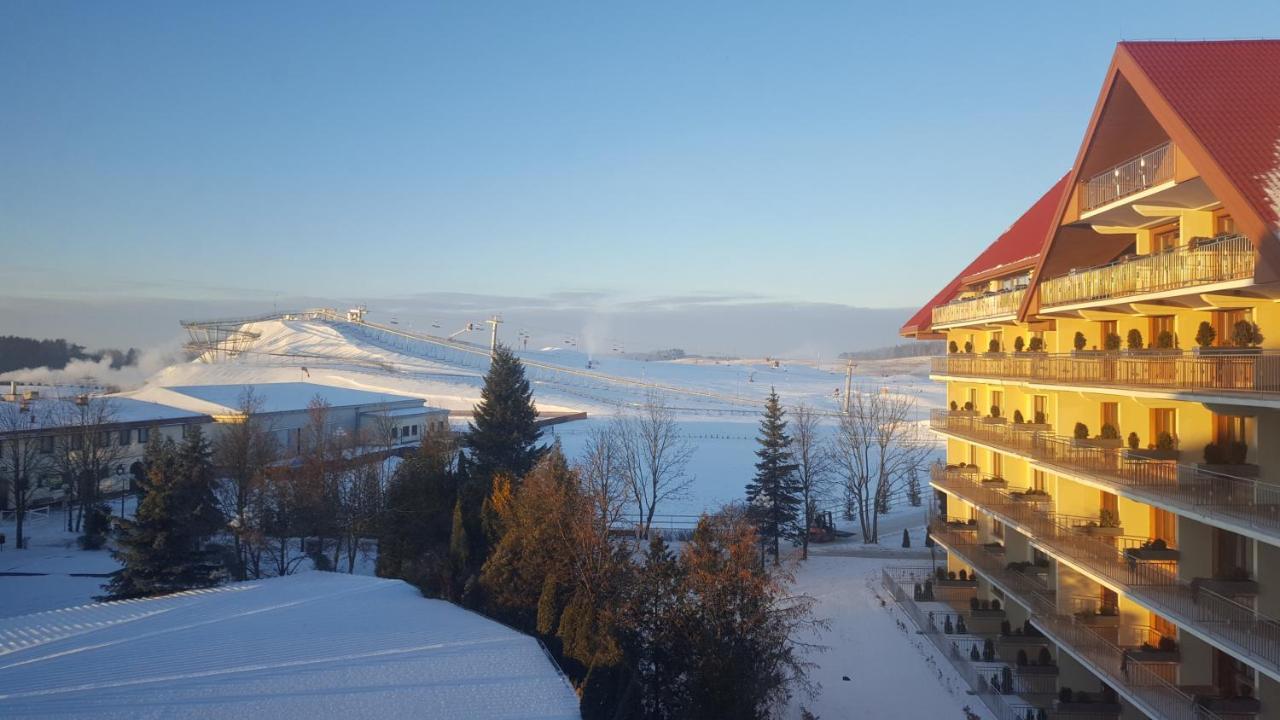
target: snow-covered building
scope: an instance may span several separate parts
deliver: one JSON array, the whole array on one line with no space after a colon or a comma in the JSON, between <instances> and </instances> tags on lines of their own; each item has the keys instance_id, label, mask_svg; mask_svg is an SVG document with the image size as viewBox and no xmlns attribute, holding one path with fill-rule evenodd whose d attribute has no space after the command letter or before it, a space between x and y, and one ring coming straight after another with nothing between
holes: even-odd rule
<instances>
[{"instance_id":1,"label":"snow-covered building","mask_svg":"<svg viewBox=\"0 0 1280 720\"><path fill-rule=\"evenodd\" d=\"M57 462L58 454L90 446L101 458L102 488L108 493L124 490L142 471L142 460L148 440L155 434L179 441L192 427L199 427L214 440L223 424L240 422L245 399L251 393L257 407L255 415L275 435L285 457L300 452L304 428L311 422L311 406L316 400L327 405L326 425L337 435L370 439L367 446L398 451L418 444L427 432L449 430L448 410L429 407L419 397L302 382L167 386L147 386L132 392L104 395L53 396L37 390L11 391L0 404L0 482L6 490L0 493L0 510L13 504L8 476L15 472L14 458L25 452L32 458L22 472L36 487L32 504L55 502L62 496L67 482L65 463Z\"/></svg>"},{"instance_id":2,"label":"snow-covered building","mask_svg":"<svg viewBox=\"0 0 1280 720\"><path fill-rule=\"evenodd\" d=\"M579 718L578 698L538 640L447 602L427 599L405 582L335 573L313 572L149 599L88 605L0 620L0 718L270 718L277 720L324 718Z\"/></svg>"}]
</instances>

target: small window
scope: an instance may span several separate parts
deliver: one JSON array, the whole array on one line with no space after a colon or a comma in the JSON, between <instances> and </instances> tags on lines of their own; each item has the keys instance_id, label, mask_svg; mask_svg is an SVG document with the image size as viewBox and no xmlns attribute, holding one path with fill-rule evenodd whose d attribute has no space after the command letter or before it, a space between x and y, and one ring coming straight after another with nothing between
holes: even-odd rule
<instances>
[{"instance_id":1,"label":"small window","mask_svg":"<svg viewBox=\"0 0 1280 720\"><path fill-rule=\"evenodd\" d=\"M52 436L43 436L39 438L39 451L43 454L51 454L54 450L55 438Z\"/></svg>"},{"instance_id":2,"label":"small window","mask_svg":"<svg viewBox=\"0 0 1280 720\"><path fill-rule=\"evenodd\" d=\"M131 443L131 439L132 431L128 429L119 430L118 439L118 445L121 447L128 447Z\"/></svg>"},{"instance_id":3,"label":"small window","mask_svg":"<svg viewBox=\"0 0 1280 720\"><path fill-rule=\"evenodd\" d=\"M405 438L409 437L409 429L408 425L401 428L401 438Z\"/></svg>"},{"instance_id":4,"label":"small window","mask_svg":"<svg viewBox=\"0 0 1280 720\"><path fill-rule=\"evenodd\" d=\"M1219 214L1214 218L1215 226L1215 235L1233 234L1236 232L1236 224L1233 217L1229 214Z\"/></svg>"},{"instance_id":5,"label":"small window","mask_svg":"<svg viewBox=\"0 0 1280 720\"><path fill-rule=\"evenodd\" d=\"M1160 227L1152 231L1152 253L1157 253L1166 251L1177 247L1179 243L1179 227L1175 222L1174 224Z\"/></svg>"},{"instance_id":6,"label":"small window","mask_svg":"<svg viewBox=\"0 0 1280 720\"><path fill-rule=\"evenodd\" d=\"M418 424L417 426L416 424L411 426L411 435L416 436L418 435Z\"/></svg>"},{"instance_id":7,"label":"small window","mask_svg":"<svg viewBox=\"0 0 1280 720\"><path fill-rule=\"evenodd\" d=\"M140 444L146 444L149 440L149 428L137 428L137 442Z\"/></svg>"}]
</instances>

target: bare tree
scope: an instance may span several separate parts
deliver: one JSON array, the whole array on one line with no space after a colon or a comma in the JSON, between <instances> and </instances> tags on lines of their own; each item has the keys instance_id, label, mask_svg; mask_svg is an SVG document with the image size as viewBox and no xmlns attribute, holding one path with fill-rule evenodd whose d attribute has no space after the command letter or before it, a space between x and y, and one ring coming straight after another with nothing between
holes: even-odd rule
<instances>
[{"instance_id":1,"label":"bare tree","mask_svg":"<svg viewBox=\"0 0 1280 720\"><path fill-rule=\"evenodd\" d=\"M606 538L622 515L625 505L631 498L631 488L627 481L624 441L621 432L621 423L614 422L602 427L595 427L590 431L585 449L575 464L585 496L591 508L597 534Z\"/></svg>"},{"instance_id":2,"label":"bare tree","mask_svg":"<svg viewBox=\"0 0 1280 720\"><path fill-rule=\"evenodd\" d=\"M909 395L885 391L873 392L858 390L849 397L848 413L842 417L831 456L835 471L842 479L847 515L858 518L865 543L878 543L879 508L885 506L890 497L901 490L912 473L918 473L927 463L931 446L915 419L916 399Z\"/></svg>"},{"instance_id":3,"label":"bare tree","mask_svg":"<svg viewBox=\"0 0 1280 720\"><path fill-rule=\"evenodd\" d=\"M659 395L651 393L637 412L623 416L617 421L624 455L624 474L641 519L638 530L641 537L647 537L657 508L664 502L684 497L695 478L687 473L687 466L696 448L685 438L673 412Z\"/></svg>"},{"instance_id":4,"label":"bare tree","mask_svg":"<svg viewBox=\"0 0 1280 720\"><path fill-rule=\"evenodd\" d=\"M220 488L219 497L224 515L230 518L236 561L232 576L238 580L261 577L261 555L263 551L262 510L268 467L278 458L279 446L274 433L260 413L263 401L249 388L241 395L238 416L234 422L226 423L214 446L214 461L225 481Z\"/></svg>"},{"instance_id":5,"label":"bare tree","mask_svg":"<svg viewBox=\"0 0 1280 720\"><path fill-rule=\"evenodd\" d=\"M801 404L792 408L790 421L792 458L796 465L796 479L802 504L804 531L801 537L802 559L808 559L809 529L814 526L820 503L828 499L831 488L832 459L828 443L822 434L822 417L807 405Z\"/></svg>"},{"instance_id":6,"label":"bare tree","mask_svg":"<svg viewBox=\"0 0 1280 720\"><path fill-rule=\"evenodd\" d=\"M17 402L0 403L0 436L8 436L7 440L0 440L0 493L8 493L13 500L16 529L15 547L21 550L25 519L40 478L53 467L51 447L35 433L45 424L40 416L44 407L41 403L25 409Z\"/></svg>"},{"instance_id":7,"label":"bare tree","mask_svg":"<svg viewBox=\"0 0 1280 720\"><path fill-rule=\"evenodd\" d=\"M54 463L67 482L67 531L80 532L85 507L94 505L99 501L101 481L109 475L113 464L123 456L125 450L108 429L116 422L116 409L109 398L85 394L68 400L59 400L50 407L50 424L58 427L59 435L55 444Z\"/></svg>"}]
</instances>

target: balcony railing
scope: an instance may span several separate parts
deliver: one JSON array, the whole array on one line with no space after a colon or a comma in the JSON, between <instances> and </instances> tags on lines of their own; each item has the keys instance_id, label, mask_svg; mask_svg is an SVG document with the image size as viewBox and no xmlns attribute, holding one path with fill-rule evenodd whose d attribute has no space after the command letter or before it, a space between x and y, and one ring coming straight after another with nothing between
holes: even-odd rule
<instances>
[{"instance_id":1,"label":"balcony railing","mask_svg":"<svg viewBox=\"0 0 1280 720\"><path fill-rule=\"evenodd\" d=\"M1018 430L1016 425L983 423L980 418L936 410L931 413L930 425L936 431L989 445L1008 452L1021 455L1066 476L1081 476L1106 485L1133 499L1203 518L1207 522L1233 528L1247 528L1270 537L1280 537L1280 486L1207 470L1170 461L1150 460L1131 456L1127 450L1096 447L1050 433Z\"/></svg>"},{"instance_id":2,"label":"balcony railing","mask_svg":"<svg viewBox=\"0 0 1280 720\"><path fill-rule=\"evenodd\" d=\"M1198 244L1194 239L1191 244L1156 253L1119 260L1106 265L1077 270L1065 275L1047 279L1040 285L1041 308L1048 309L1059 306L1110 300L1252 278L1255 265L1254 249L1248 237L1236 234L1221 236Z\"/></svg>"},{"instance_id":3,"label":"balcony railing","mask_svg":"<svg viewBox=\"0 0 1280 720\"><path fill-rule=\"evenodd\" d=\"M1117 200L1143 191L1174 179L1175 154L1171 143L1167 142L1096 175L1081 183L1080 210L1085 212L1101 207Z\"/></svg>"},{"instance_id":4,"label":"balcony railing","mask_svg":"<svg viewBox=\"0 0 1280 720\"><path fill-rule=\"evenodd\" d=\"M1009 525L1023 530L1031 540L1055 556L1084 568L1122 590L1135 600L1248 662L1266 667L1270 672L1280 672L1280 623L1240 603L1199 586L1179 579L1175 562L1158 562L1135 560L1101 538L1092 537L1053 513L1039 510L972 479L972 475L948 473L940 467L934 469L931 479L934 485L956 495L996 516Z\"/></svg>"},{"instance_id":5,"label":"balcony railing","mask_svg":"<svg viewBox=\"0 0 1280 720\"><path fill-rule=\"evenodd\" d=\"M953 301L934 308L932 312L932 324L936 326L951 325L966 322L973 322L1011 315L1016 313L1026 293L1026 288L1017 288L1011 290Z\"/></svg>"},{"instance_id":6,"label":"balcony railing","mask_svg":"<svg viewBox=\"0 0 1280 720\"><path fill-rule=\"evenodd\" d=\"M1008 379L1079 386L1111 387L1154 390L1244 393L1251 394L1280 393L1280 351L1246 350L1193 354L1176 351L1151 350L1151 351L1062 354L1036 353L956 353L932 358L931 371L936 374L981 378Z\"/></svg>"},{"instance_id":7,"label":"balcony railing","mask_svg":"<svg viewBox=\"0 0 1280 720\"><path fill-rule=\"evenodd\" d=\"M882 568L882 584L921 632L950 663L955 670L998 720L1025 720L1031 706L1018 700L1016 696L1003 694L994 690L984 675L980 674L965 654L954 645L957 640L955 636L945 634L938 626L933 613L925 613L904 588L933 579L933 571L927 567Z\"/></svg>"}]
</instances>

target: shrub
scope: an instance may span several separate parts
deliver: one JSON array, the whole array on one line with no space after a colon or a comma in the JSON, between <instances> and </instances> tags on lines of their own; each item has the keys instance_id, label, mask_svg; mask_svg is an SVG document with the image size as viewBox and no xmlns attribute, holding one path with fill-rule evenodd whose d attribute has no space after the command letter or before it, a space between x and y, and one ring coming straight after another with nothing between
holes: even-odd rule
<instances>
[{"instance_id":1,"label":"shrub","mask_svg":"<svg viewBox=\"0 0 1280 720\"><path fill-rule=\"evenodd\" d=\"M1081 422L1077 422L1074 427L1074 438L1080 440L1087 439L1089 436L1088 426Z\"/></svg>"},{"instance_id":2,"label":"shrub","mask_svg":"<svg viewBox=\"0 0 1280 720\"><path fill-rule=\"evenodd\" d=\"M1015 352L1022 352L1025 347L1025 341L1022 336L1018 336L1014 341L1014 346Z\"/></svg>"},{"instance_id":3,"label":"shrub","mask_svg":"<svg viewBox=\"0 0 1280 720\"><path fill-rule=\"evenodd\" d=\"M1001 686L1005 694L1013 694L1013 688L1012 671L1010 667L1006 666L1001 669Z\"/></svg>"},{"instance_id":4,"label":"shrub","mask_svg":"<svg viewBox=\"0 0 1280 720\"><path fill-rule=\"evenodd\" d=\"M999 599L992 599L989 607L993 610L1001 610L1001 604Z\"/></svg>"},{"instance_id":5,"label":"shrub","mask_svg":"<svg viewBox=\"0 0 1280 720\"><path fill-rule=\"evenodd\" d=\"M1087 340L1083 332L1077 331L1073 338L1073 346L1075 350L1080 351L1084 349L1087 344Z\"/></svg>"},{"instance_id":6,"label":"shrub","mask_svg":"<svg viewBox=\"0 0 1280 720\"><path fill-rule=\"evenodd\" d=\"M1035 411L1034 416L1034 422L1037 424L1047 424L1047 417L1043 411Z\"/></svg>"},{"instance_id":7,"label":"shrub","mask_svg":"<svg viewBox=\"0 0 1280 720\"><path fill-rule=\"evenodd\" d=\"M1156 550L1166 550L1168 546L1166 541L1161 538L1155 538L1145 545L1148 548Z\"/></svg>"},{"instance_id":8,"label":"shrub","mask_svg":"<svg viewBox=\"0 0 1280 720\"><path fill-rule=\"evenodd\" d=\"M1105 423L1101 426L1099 437L1106 440L1115 440L1121 438L1118 429L1113 425L1109 423Z\"/></svg>"},{"instance_id":9,"label":"shrub","mask_svg":"<svg viewBox=\"0 0 1280 720\"><path fill-rule=\"evenodd\" d=\"M1177 650L1177 643L1174 638L1166 636L1162 636L1158 643L1158 649L1165 652L1173 652Z\"/></svg>"},{"instance_id":10,"label":"shrub","mask_svg":"<svg viewBox=\"0 0 1280 720\"><path fill-rule=\"evenodd\" d=\"M972 401L966 401L963 406L965 411L972 412L974 408Z\"/></svg>"},{"instance_id":11,"label":"shrub","mask_svg":"<svg viewBox=\"0 0 1280 720\"><path fill-rule=\"evenodd\" d=\"M1003 636L1009 636L1012 634L1012 630L1010 622L1006 619L1001 621L1000 626L1000 634Z\"/></svg>"},{"instance_id":12,"label":"shrub","mask_svg":"<svg viewBox=\"0 0 1280 720\"><path fill-rule=\"evenodd\" d=\"M948 345L948 349L951 354L955 354L958 353L959 348L955 340L951 340Z\"/></svg>"},{"instance_id":13,"label":"shrub","mask_svg":"<svg viewBox=\"0 0 1280 720\"><path fill-rule=\"evenodd\" d=\"M1225 453L1221 447L1217 443L1211 442L1205 445L1203 452L1203 457L1205 464L1215 465L1225 463Z\"/></svg>"},{"instance_id":14,"label":"shrub","mask_svg":"<svg viewBox=\"0 0 1280 720\"><path fill-rule=\"evenodd\" d=\"M1127 444L1130 449L1137 450L1140 446L1140 439L1136 432L1130 432L1127 438Z\"/></svg>"},{"instance_id":15,"label":"shrub","mask_svg":"<svg viewBox=\"0 0 1280 720\"><path fill-rule=\"evenodd\" d=\"M902 548L910 548L911 544L910 537L908 529L904 528L902 540Z\"/></svg>"},{"instance_id":16,"label":"shrub","mask_svg":"<svg viewBox=\"0 0 1280 720\"><path fill-rule=\"evenodd\" d=\"M949 580L955 580L957 579L957 575L955 571L949 571L946 573L948 581Z\"/></svg>"},{"instance_id":17,"label":"shrub","mask_svg":"<svg viewBox=\"0 0 1280 720\"><path fill-rule=\"evenodd\" d=\"M1025 649L1019 649L1017 653L1016 664L1020 667L1024 667L1028 665L1028 656Z\"/></svg>"},{"instance_id":18,"label":"shrub","mask_svg":"<svg viewBox=\"0 0 1280 720\"><path fill-rule=\"evenodd\" d=\"M1109 333L1104 339L1104 349L1108 351L1116 351L1120 350L1122 342L1121 337L1118 333Z\"/></svg>"},{"instance_id":19,"label":"shrub","mask_svg":"<svg viewBox=\"0 0 1280 720\"><path fill-rule=\"evenodd\" d=\"M965 569L961 569L958 573L958 579L962 581L967 580L967 574Z\"/></svg>"},{"instance_id":20,"label":"shrub","mask_svg":"<svg viewBox=\"0 0 1280 720\"><path fill-rule=\"evenodd\" d=\"M954 412L954 411L958 410L958 405L956 401L951 401L950 404L950 410Z\"/></svg>"},{"instance_id":21,"label":"shrub","mask_svg":"<svg viewBox=\"0 0 1280 720\"><path fill-rule=\"evenodd\" d=\"M969 653L971 661L977 662L981 660L981 656L976 644L971 645L970 653Z\"/></svg>"},{"instance_id":22,"label":"shrub","mask_svg":"<svg viewBox=\"0 0 1280 720\"><path fill-rule=\"evenodd\" d=\"M982 657L984 662L993 662L995 656L994 643L990 638L986 638L983 643Z\"/></svg>"},{"instance_id":23,"label":"shrub","mask_svg":"<svg viewBox=\"0 0 1280 720\"><path fill-rule=\"evenodd\" d=\"M993 338L989 341L988 348L988 353L997 353L1001 352L1001 348L1000 343L998 339Z\"/></svg>"},{"instance_id":24,"label":"shrub","mask_svg":"<svg viewBox=\"0 0 1280 720\"><path fill-rule=\"evenodd\" d=\"M1024 418L1020 410L1016 409L1013 415L1013 422L1016 424L1023 424Z\"/></svg>"},{"instance_id":25,"label":"shrub","mask_svg":"<svg viewBox=\"0 0 1280 720\"><path fill-rule=\"evenodd\" d=\"M964 344L964 353L973 353L973 343L970 341L966 341Z\"/></svg>"},{"instance_id":26,"label":"shrub","mask_svg":"<svg viewBox=\"0 0 1280 720\"><path fill-rule=\"evenodd\" d=\"M1195 340L1199 347L1203 348L1207 348L1211 346L1216 338L1216 332L1210 322L1206 321L1202 321L1199 325L1195 336Z\"/></svg>"},{"instance_id":27,"label":"shrub","mask_svg":"<svg viewBox=\"0 0 1280 720\"><path fill-rule=\"evenodd\" d=\"M1175 442L1173 436L1167 431L1163 431L1158 434L1156 441L1156 449L1161 450L1171 450L1175 449Z\"/></svg>"},{"instance_id":28,"label":"shrub","mask_svg":"<svg viewBox=\"0 0 1280 720\"><path fill-rule=\"evenodd\" d=\"M956 632L959 634L967 634L968 632L966 624L963 616L957 614Z\"/></svg>"},{"instance_id":29,"label":"shrub","mask_svg":"<svg viewBox=\"0 0 1280 720\"><path fill-rule=\"evenodd\" d=\"M990 409L991 417L994 418L999 418L1001 411L999 405L992 405Z\"/></svg>"},{"instance_id":30,"label":"shrub","mask_svg":"<svg viewBox=\"0 0 1280 720\"><path fill-rule=\"evenodd\" d=\"M1139 350L1143 349L1143 338L1141 332L1136 328L1134 328L1129 330L1126 336L1127 349L1132 350Z\"/></svg>"},{"instance_id":31,"label":"shrub","mask_svg":"<svg viewBox=\"0 0 1280 720\"><path fill-rule=\"evenodd\" d=\"M1264 338L1256 324L1248 320L1240 320L1233 325L1231 341L1235 347L1244 348L1257 347L1261 345Z\"/></svg>"},{"instance_id":32,"label":"shrub","mask_svg":"<svg viewBox=\"0 0 1280 720\"><path fill-rule=\"evenodd\" d=\"M1037 663L1042 666L1048 667L1053 665L1052 657L1050 652L1047 647L1041 646L1038 653Z\"/></svg>"},{"instance_id":33,"label":"shrub","mask_svg":"<svg viewBox=\"0 0 1280 720\"><path fill-rule=\"evenodd\" d=\"M1044 349L1044 340L1040 337L1032 337L1029 342L1028 347L1028 351L1033 352L1042 352Z\"/></svg>"},{"instance_id":34,"label":"shrub","mask_svg":"<svg viewBox=\"0 0 1280 720\"><path fill-rule=\"evenodd\" d=\"M980 609L981 601L975 596L970 598L970 607L972 611L976 611Z\"/></svg>"},{"instance_id":35,"label":"shrub","mask_svg":"<svg viewBox=\"0 0 1280 720\"><path fill-rule=\"evenodd\" d=\"M1175 347L1176 342L1174 334L1168 330L1164 330L1159 333L1156 339L1156 347L1159 349L1171 349Z\"/></svg>"},{"instance_id":36,"label":"shrub","mask_svg":"<svg viewBox=\"0 0 1280 720\"><path fill-rule=\"evenodd\" d=\"M1071 688L1063 686L1059 691L1058 697L1059 703L1071 703L1073 698L1073 693Z\"/></svg>"},{"instance_id":37,"label":"shrub","mask_svg":"<svg viewBox=\"0 0 1280 720\"><path fill-rule=\"evenodd\" d=\"M951 620L950 614L945 617L944 628L944 634L954 634L955 630Z\"/></svg>"},{"instance_id":38,"label":"shrub","mask_svg":"<svg viewBox=\"0 0 1280 720\"><path fill-rule=\"evenodd\" d=\"M943 580L947 579L947 574L945 568L938 566L935 571L935 575L938 580Z\"/></svg>"},{"instance_id":39,"label":"shrub","mask_svg":"<svg viewBox=\"0 0 1280 720\"><path fill-rule=\"evenodd\" d=\"M1121 527L1119 515L1114 511L1107 509L1101 509L1099 515L1099 526L1105 528L1116 528Z\"/></svg>"},{"instance_id":40,"label":"shrub","mask_svg":"<svg viewBox=\"0 0 1280 720\"><path fill-rule=\"evenodd\" d=\"M989 682L991 687L998 693L1002 692L1000 682L1000 678L997 674L993 674Z\"/></svg>"}]
</instances>

